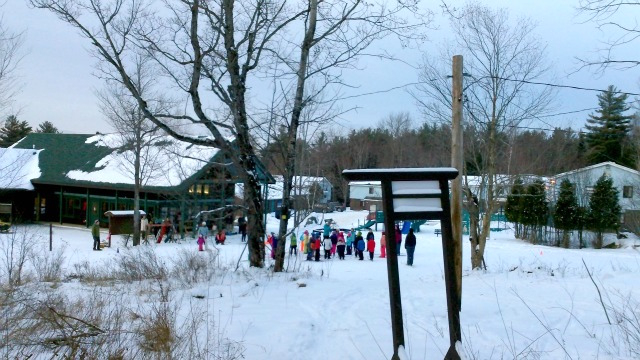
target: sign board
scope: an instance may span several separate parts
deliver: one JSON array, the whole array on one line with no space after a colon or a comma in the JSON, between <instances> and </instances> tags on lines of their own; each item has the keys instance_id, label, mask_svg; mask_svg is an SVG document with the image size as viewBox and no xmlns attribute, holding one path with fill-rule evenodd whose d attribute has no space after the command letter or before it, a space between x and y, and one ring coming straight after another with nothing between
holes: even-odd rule
<instances>
[{"instance_id":1,"label":"sign board","mask_svg":"<svg viewBox=\"0 0 640 360\"><path fill-rule=\"evenodd\" d=\"M350 181L380 181L382 186L383 208L385 228L391 231L397 221L406 220L441 220L444 267L449 326L450 347L444 359L459 360L460 356L455 348L456 342L461 341L461 333L459 316L460 308L460 298L458 280L455 275L455 252L452 231L448 182L458 176L458 171L454 168L393 168L389 169L365 169L343 170L343 176ZM392 360L400 359L398 352L399 347L404 345L404 337L398 263L395 242L387 240L387 265L394 351Z\"/></svg>"}]
</instances>

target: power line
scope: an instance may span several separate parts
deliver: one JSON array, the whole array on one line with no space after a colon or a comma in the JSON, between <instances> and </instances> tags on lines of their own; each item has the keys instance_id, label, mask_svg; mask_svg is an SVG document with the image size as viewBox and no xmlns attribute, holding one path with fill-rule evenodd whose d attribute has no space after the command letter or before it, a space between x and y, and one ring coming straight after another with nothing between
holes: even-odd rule
<instances>
[{"instance_id":1,"label":"power line","mask_svg":"<svg viewBox=\"0 0 640 360\"><path fill-rule=\"evenodd\" d=\"M535 85L540 85L552 87L563 88L567 88L571 89L587 91L603 92L607 92L610 90L607 90L592 88L583 87L571 85L565 85L555 84L544 82L540 82L524 80L512 79L494 76L490 77L493 78L508 81L517 82ZM640 96L640 93L635 93L618 90L613 92L615 93L637 96Z\"/></svg>"}]
</instances>

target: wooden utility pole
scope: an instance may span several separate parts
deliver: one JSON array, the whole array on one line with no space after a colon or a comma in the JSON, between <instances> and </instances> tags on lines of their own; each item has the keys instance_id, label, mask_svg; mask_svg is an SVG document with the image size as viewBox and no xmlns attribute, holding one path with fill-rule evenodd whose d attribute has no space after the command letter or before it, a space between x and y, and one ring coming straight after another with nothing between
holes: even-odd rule
<instances>
[{"instance_id":1,"label":"wooden utility pole","mask_svg":"<svg viewBox=\"0 0 640 360\"><path fill-rule=\"evenodd\" d=\"M451 187L451 211L452 233L454 257L453 265L455 269L455 277L457 293L457 300L458 312L461 308L462 266L462 185L463 163L463 130L462 123L463 101L463 57L460 55L454 55L452 65L452 143L451 166L458 170L458 176L452 180Z\"/></svg>"}]
</instances>

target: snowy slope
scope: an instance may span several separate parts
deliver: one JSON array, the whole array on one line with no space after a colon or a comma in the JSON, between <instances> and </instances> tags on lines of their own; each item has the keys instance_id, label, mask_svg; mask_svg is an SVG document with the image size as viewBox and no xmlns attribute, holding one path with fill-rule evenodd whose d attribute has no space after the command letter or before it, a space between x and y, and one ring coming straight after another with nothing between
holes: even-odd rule
<instances>
[{"instance_id":1,"label":"snowy slope","mask_svg":"<svg viewBox=\"0 0 640 360\"><path fill-rule=\"evenodd\" d=\"M630 354L613 346L616 327L608 324L596 290L583 265L584 260L610 305L624 305L624 295L640 301L640 288L637 284L640 271L640 254L631 246L616 250L564 249L532 245L515 239L509 230L493 234L486 251L487 271L470 271L468 243L464 244L463 294L461 319L465 357L471 359L633 359ZM245 359L390 359L392 346L386 264L377 251L374 260L359 261L352 257L307 263L300 255L286 258L288 272L274 275L268 271L249 267L239 236L229 236L226 245L218 247L220 267L229 269L228 275L186 290L188 294L201 295L208 311L220 325L220 335L243 343ZM442 239L433 233L440 223L428 222L417 235L417 246L413 268L405 265L406 257L399 257L406 350L409 359L442 359L449 346L442 254ZM93 253L88 229L54 227L53 248L66 245L67 270L72 272L73 264L83 261L104 262L134 250L123 248L117 236L113 240L114 247ZM197 246L192 238L177 244L151 244L157 255L168 260L181 248L196 252ZM356 226L364 221L365 212L328 213L341 227ZM36 227L42 234L42 248L47 245L48 227ZM269 215L267 231L277 230L277 220ZM638 239L630 239L628 245L639 244ZM234 271L237 260L241 258L239 271Z\"/></svg>"}]
</instances>

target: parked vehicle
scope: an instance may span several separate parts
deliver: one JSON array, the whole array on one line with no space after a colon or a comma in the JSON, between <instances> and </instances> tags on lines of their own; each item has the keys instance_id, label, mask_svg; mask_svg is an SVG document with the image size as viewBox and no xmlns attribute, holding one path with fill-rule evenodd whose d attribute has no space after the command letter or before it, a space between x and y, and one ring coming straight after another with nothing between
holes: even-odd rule
<instances>
[{"instance_id":1,"label":"parked vehicle","mask_svg":"<svg viewBox=\"0 0 640 360\"><path fill-rule=\"evenodd\" d=\"M331 207L332 211L335 211L342 212L346 210L345 206L341 205L343 204L339 202L329 202L328 205L330 209Z\"/></svg>"},{"instance_id":2,"label":"parked vehicle","mask_svg":"<svg viewBox=\"0 0 640 360\"><path fill-rule=\"evenodd\" d=\"M313 205L312 209L314 212L323 213L328 213L333 212L333 209L326 203L317 203Z\"/></svg>"}]
</instances>

